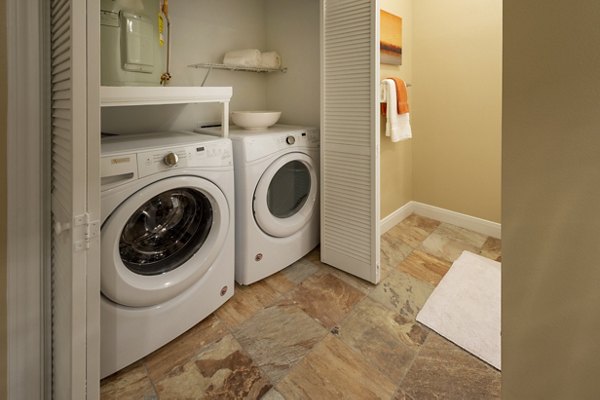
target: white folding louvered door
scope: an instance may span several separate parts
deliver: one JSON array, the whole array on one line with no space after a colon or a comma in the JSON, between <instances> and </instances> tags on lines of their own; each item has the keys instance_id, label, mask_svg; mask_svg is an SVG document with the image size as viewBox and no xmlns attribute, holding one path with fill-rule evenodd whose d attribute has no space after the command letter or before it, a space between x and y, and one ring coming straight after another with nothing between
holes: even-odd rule
<instances>
[{"instance_id":1,"label":"white folding louvered door","mask_svg":"<svg viewBox=\"0 0 600 400\"><path fill-rule=\"evenodd\" d=\"M321 19L321 233L321 261L376 284L380 280L379 253L379 105L378 101L379 79L379 0L322 0Z\"/></svg>"},{"instance_id":2,"label":"white folding louvered door","mask_svg":"<svg viewBox=\"0 0 600 400\"><path fill-rule=\"evenodd\" d=\"M97 67L88 62L89 41L99 41L95 29L87 30L88 23L99 17L99 7L86 8L94 1L66 0L52 0L50 8L51 74L51 137L52 190L51 203L53 228L52 239L52 387L53 399L81 399L98 397L99 363L99 293L90 292L90 287L97 287L99 264L98 250L99 188L98 175L99 154L98 119L98 99L94 100L98 92ZM99 43L90 47L96 49ZM96 66L100 62L96 56Z\"/></svg>"}]
</instances>

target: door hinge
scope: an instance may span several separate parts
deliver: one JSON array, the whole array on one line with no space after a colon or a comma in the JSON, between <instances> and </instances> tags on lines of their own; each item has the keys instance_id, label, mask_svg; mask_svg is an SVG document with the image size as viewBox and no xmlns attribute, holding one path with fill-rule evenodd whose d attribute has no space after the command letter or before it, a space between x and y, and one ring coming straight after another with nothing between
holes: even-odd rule
<instances>
[{"instance_id":1,"label":"door hinge","mask_svg":"<svg viewBox=\"0 0 600 400\"><path fill-rule=\"evenodd\" d=\"M100 235L100 220L91 220L90 214L86 213L74 217L72 226L74 227L74 251L81 251L90 248L92 241Z\"/></svg>"}]
</instances>

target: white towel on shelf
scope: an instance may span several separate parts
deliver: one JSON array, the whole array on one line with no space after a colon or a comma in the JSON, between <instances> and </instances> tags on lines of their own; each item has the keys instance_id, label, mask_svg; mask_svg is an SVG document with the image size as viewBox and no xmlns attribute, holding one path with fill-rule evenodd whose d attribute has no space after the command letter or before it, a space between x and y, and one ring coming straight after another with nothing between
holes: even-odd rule
<instances>
[{"instance_id":1,"label":"white towel on shelf","mask_svg":"<svg viewBox=\"0 0 600 400\"><path fill-rule=\"evenodd\" d=\"M409 117L409 113L399 114L398 115L396 83L391 79L384 79L382 82L382 86L383 90L382 97L387 104L386 136L390 138L392 142L396 142L412 138L412 134Z\"/></svg>"},{"instance_id":2,"label":"white towel on shelf","mask_svg":"<svg viewBox=\"0 0 600 400\"><path fill-rule=\"evenodd\" d=\"M259 67L261 63L261 52L257 49L245 49L241 50L237 50L228 52L224 55L223 64L234 66Z\"/></svg>"},{"instance_id":3,"label":"white towel on shelf","mask_svg":"<svg viewBox=\"0 0 600 400\"><path fill-rule=\"evenodd\" d=\"M277 69L281 68L282 63L281 60L281 56L275 51L270 51L268 52L263 52L261 55L261 62L260 66L266 68L270 68Z\"/></svg>"}]
</instances>

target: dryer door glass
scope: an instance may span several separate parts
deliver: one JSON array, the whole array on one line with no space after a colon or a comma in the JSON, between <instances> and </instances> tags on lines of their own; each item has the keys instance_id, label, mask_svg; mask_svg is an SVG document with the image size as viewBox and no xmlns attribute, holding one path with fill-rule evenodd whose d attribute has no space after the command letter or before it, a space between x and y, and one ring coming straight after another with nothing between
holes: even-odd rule
<instances>
[{"instance_id":1,"label":"dryer door glass","mask_svg":"<svg viewBox=\"0 0 600 400\"><path fill-rule=\"evenodd\" d=\"M273 161L265 170L258 182L254 194L253 203L254 219L263 232L274 237L288 237L299 231L312 219L317 207L318 172L315 167L315 162L309 155L301 153L289 153Z\"/></svg>"},{"instance_id":2,"label":"dryer door glass","mask_svg":"<svg viewBox=\"0 0 600 400\"><path fill-rule=\"evenodd\" d=\"M213 218L213 211L210 202L206 196L199 191L187 188L181 188L164 192L152 198L137 209L129 219L122 230L119 246L120 256L125 266L135 273L142 275L159 275L170 271L182 265L194 255L204 243L211 229Z\"/></svg>"},{"instance_id":3,"label":"dryer door glass","mask_svg":"<svg viewBox=\"0 0 600 400\"><path fill-rule=\"evenodd\" d=\"M287 163L278 170L273 177L269 185L267 195L267 205L273 216L280 218L287 218L295 214L302 208L306 201L310 192L311 186L311 175L306 165L302 161L295 160Z\"/></svg>"}]
</instances>

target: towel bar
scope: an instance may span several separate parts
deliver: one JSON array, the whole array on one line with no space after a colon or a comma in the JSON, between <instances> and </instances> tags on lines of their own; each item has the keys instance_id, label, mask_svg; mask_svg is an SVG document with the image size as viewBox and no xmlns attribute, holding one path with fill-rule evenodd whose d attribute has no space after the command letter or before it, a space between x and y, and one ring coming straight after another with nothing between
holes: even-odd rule
<instances>
[{"instance_id":1,"label":"towel bar","mask_svg":"<svg viewBox=\"0 0 600 400\"><path fill-rule=\"evenodd\" d=\"M408 87L412 87L413 85L410 83L405 82L407 88ZM384 82L380 82L380 86L382 83Z\"/></svg>"}]
</instances>

